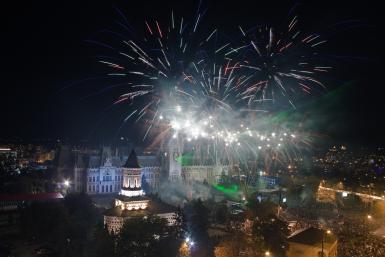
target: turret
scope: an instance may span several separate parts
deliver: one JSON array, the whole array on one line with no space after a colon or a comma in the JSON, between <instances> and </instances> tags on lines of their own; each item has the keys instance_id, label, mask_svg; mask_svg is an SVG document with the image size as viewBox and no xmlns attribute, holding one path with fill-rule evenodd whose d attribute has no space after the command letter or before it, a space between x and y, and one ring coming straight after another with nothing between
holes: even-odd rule
<instances>
[{"instance_id":1,"label":"turret","mask_svg":"<svg viewBox=\"0 0 385 257\"><path fill-rule=\"evenodd\" d=\"M126 162L123 166L122 168L123 178L123 183L122 188L120 193L121 195L130 196L139 196L144 195L144 193L141 187L142 182L141 181L141 177L142 169L139 164L138 161L136 154L134 150L132 150Z\"/></svg>"}]
</instances>

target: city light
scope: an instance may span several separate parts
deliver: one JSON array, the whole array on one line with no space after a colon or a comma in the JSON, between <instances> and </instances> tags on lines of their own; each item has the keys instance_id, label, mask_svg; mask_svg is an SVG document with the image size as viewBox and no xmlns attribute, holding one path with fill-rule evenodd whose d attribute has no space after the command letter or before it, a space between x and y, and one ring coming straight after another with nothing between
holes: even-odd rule
<instances>
[{"instance_id":1,"label":"city light","mask_svg":"<svg viewBox=\"0 0 385 257\"><path fill-rule=\"evenodd\" d=\"M69 180L66 180L65 179L64 184L67 188L70 184L70 181Z\"/></svg>"},{"instance_id":2,"label":"city light","mask_svg":"<svg viewBox=\"0 0 385 257\"><path fill-rule=\"evenodd\" d=\"M270 256L270 252L268 251L266 251L265 254L265 256Z\"/></svg>"}]
</instances>

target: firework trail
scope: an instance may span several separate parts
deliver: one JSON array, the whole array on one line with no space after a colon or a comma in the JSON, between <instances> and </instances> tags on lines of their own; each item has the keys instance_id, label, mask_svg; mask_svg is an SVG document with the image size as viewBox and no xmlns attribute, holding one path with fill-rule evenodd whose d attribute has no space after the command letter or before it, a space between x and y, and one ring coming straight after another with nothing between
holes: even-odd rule
<instances>
[{"instance_id":1,"label":"firework trail","mask_svg":"<svg viewBox=\"0 0 385 257\"><path fill-rule=\"evenodd\" d=\"M277 29L267 26L260 26L246 30L239 25L240 32L243 39L243 43L240 47L233 49L226 53L227 56L240 58L243 61L239 64L246 76L252 76L251 82L243 93L244 99L248 99L249 104L254 102L258 103L271 102L275 104L279 103L288 102L291 106L295 108L295 101L299 96L312 94L313 91L321 91L327 89L320 79L325 73L329 72L332 67L324 64L325 60L319 56L318 48L322 47L327 41L323 39L320 34L306 34L299 29L297 15L282 29Z\"/></svg>"}]
</instances>

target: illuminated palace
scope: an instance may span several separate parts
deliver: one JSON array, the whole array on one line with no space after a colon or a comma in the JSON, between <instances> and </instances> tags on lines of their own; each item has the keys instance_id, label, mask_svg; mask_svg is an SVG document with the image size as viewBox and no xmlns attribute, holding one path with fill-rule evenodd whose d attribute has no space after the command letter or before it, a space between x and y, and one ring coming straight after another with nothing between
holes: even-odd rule
<instances>
[{"instance_id":1,"label":"illuminated palace","mask_svg":"<svg viewBox=\"0 0 385 257\"><path fill-rule=\"evenodd\" d=\"M159 192L162 181L180 182L188 185L197 182L217 183L220 179L222 175L228 175L230 166L216 163L208 158L199 159L194 156L186 156L175 142L170 142L166 149L162 149L156 154L143 153L137 157L142 172L143 186L146 191ZM109 147L104 147L100 150L97 149L84 152L75 151L71 157L71 150L66 148L68 157L63 155L63 148L58 156L62 159L68 159L65 163L72 174L70 177L72 182L71 186L71 190L77 192L85 192L90 195L111 194L115 194L120 192L123 184L123 166L126 162L128 157L128 151L119 149L113 149ZM71 161L73 158L73 165L71 169Z\"/></svg>"},{"instance_id":2,"label":"illuminated palace","mask_svg":"<svg viewBox=\"0 0 385 257\"><path fill-rule=\"evenodd\" d=\"M115 233L119 232L126 219L135 218L142 218L151 215L155 215L161 218L165 218L171 226L175 221L175 208L169 205L159 201L153 200L146 196L142 188L142 169L138 162L138 158L133 150L122 168L123 182L119 195L116 196L114 202L114 207L106 211L104 215L104 224L107 225L108 230Z\"/></svg>"},{"instance_id":3,"label":"illuminated palace","mask_svg":"<svg viewBox=\"0 0 385 257\"><path fill-rule=\"evenodd\" d=\"M79 153L74 156L74 165L72 179L72 190L76 192L85 192L90 195L111 194L115 194L120 192L123 182L123 165L129 156L124 152L120 152L117 148L114 152L110 147L103 147L102 151L96 150L94 152L82 154ZM142 169L142 174L141 175L147 185L146 189L152 192L156 192L160 185L161 171L161 167L158 156L154 155L143 155L138 157L138 161Z\"/></svg>"}]
</instances>

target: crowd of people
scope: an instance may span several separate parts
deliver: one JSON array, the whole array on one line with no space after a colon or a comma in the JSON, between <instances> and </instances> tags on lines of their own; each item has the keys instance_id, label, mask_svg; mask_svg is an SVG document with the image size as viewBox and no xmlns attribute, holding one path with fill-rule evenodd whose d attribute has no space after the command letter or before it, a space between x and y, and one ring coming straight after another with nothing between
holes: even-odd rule
<instances>
[{"instance_id":1,"label":"crowd of people","mask_svg":"<svg viewBox=\"0 0 385 257\"><path fill-rule=\"evenodd\" d=\"M378 257L385 256L385 238L383 239L379 237L371 235L363 236L353 235L339 236L338 249L338 257L349 257L353 256L358 257Z\"/></svg>"},{"instance_id":2,"label":"crowd of people","mask_svg":"<svg viewBox=\"0 0 385 257\"><path fill-rule=\"evenodd\" d=\"M371 233L381 222L381 221L374 220L370 217L360 217L350 218L344 217L343 222L340 222L339 225L334 228L338 236L338 256L341 257L355 256L358 257L378 257L385 256L385 238L379 237L381 236L376 236Z\"/></svg>"}]
</instances>

